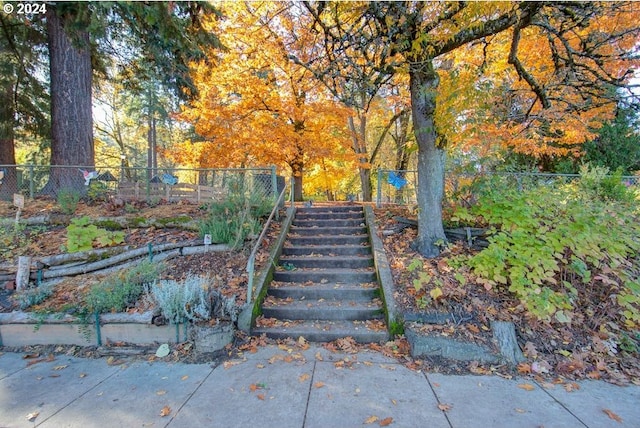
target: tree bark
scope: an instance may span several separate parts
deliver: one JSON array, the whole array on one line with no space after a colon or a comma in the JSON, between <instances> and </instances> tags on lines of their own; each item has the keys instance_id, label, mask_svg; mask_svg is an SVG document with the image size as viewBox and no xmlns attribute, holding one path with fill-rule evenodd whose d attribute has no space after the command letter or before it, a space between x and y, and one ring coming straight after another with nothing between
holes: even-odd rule
<instances>
[{"instance_id":1,"label":"tree bark","mask_svg":"<svg viewBox=\"0 0 640 428\"><path fill-rule=\"evenodd\" d=\"M370 161L368 157L366 142L366 127L367 123L366 115L362 114L358 114L359 125L357 128L354 122L353 117L349 117L348 122L349 127L352 137L352 146L357 157L360 181L361 181L362 197L363 201L367 202L371 202L372 198Z\"/></svg>"},{"instance_id":2,"label":"tree bark","mask_svg":"<svg viewBox=\"0 0 640 428\"><path fill-rule=\"evenodd\" d=\"M77 17L78 11L63 14L58 9L60 5L49 4L47 8L46 18L47 22L47 33L50 61L51 99L51 166L74 166L70 168L52 168L48 182L42 193L56 195L60 189L86 190L84 179L77 166L92 169L94 164L94 151L92 121L92 71L89 33L87 29L88 23L79 22ZM71 11L73 7L69 6L64 9ZM77 8L87 7L79 4Z\"/></svg>"},{"instance_id":3,"label":"tree bark","mask_svg":"<svg viewBox=\"0 0 640 428\"><path fill-rule=\"evenodd\" d=\"M438 146L438 137L435 125L436 96L439 79L431 61L412 65L409 71L414 131L418 145L418 185L417 190L418 208L418 235L414 244L414 248L425 257L432 258L440 254L442 243L447 242L442 222L442 202L444 191L444 171L446 154L444 149Z\"/></svg>"},{"instance_id":4,"label":"tree bark","mask_svg":"<svg viewBox=\"0 0 640 428\"><path fill-rule=\"evenodd\" d=\"M4 175L0 182L0 199L5 200L12 200L12 194L18 192L17 173L15 166L11 167L6 166L2 167L1 165L15 165L14 130L14 108L13 97L14 93L12 83L10 78L2 79L2 85L1 89L4 101L0 103L0 170Z\"/></svg>"}]
</instances>

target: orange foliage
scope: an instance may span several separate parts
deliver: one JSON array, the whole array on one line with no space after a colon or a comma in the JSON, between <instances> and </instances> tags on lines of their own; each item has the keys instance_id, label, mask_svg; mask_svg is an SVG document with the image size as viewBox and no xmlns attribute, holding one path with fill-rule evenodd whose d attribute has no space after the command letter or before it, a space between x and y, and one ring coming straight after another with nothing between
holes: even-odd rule
<instances>
[{"instance_id":1,"label":"orange foliage","mask_svg":"<svg viewBox=\"0 0 640 428\"><path fill-rule=\"evenodd\" d=\"M181 119L195 124L195 131L206 140L200 143L185 142L181 147L183 158L197 158L200 167L230 167L273 164L283 166L296 176L301 175L306 167L323 159L340 157L341 149L349 144L345 128L348 112L332 100L309 72L289 61L287 51L293 45L304 45L309 34L299 34L297 39L287 39L286 32L278 33L278 26L287 27L289 20L286 3L230 3L221 5L225 20L208 22L209 28L217 33L228 50L220 56L217 66L212 68L203 63L193 64L193 77L199 92L199 98L181 113Z\"/></svg>"},{"instance_id":2,"label":"orange foliage","mask_svg":"<svg viewBox=\"0 0 640 428\"><path fill-rule=\"evenodd\" d=\"M621 79L630 77L630 67L638 67L638 60L623 59L624 54L634 49L640 41L632 29L640 19L640 8L629 5L622 9L612 8L606 13L592 17L588 25L579 26L563 35L565 44L555 37L552 41L539 25L522 28L517 54L522 64L541 86L551 101L551 108L544 108L525 80L520 78L508 60L513 34L513 29L492 36L483 41L463 46L439 58L441 84L438 99L437 120L439 131L445 134L450 145L463 148L479 147L488 151L496 147L507 147L519 152L534 155L579 155L582 144L595 137L595 132L604 122L612 119L615 111L615 102L597 80L603 78ZM594 43L591 55L578 55L584 43L604 38L608 34L626 34L614 43ZM577 71L554 64L554 51L567 58L569 50ZM559 21L554 22L551 14L549 27L563 28ZM569 84L570 79L575 82L576 73L580 73L581 85Z\"/></svg>"}]
</instances>

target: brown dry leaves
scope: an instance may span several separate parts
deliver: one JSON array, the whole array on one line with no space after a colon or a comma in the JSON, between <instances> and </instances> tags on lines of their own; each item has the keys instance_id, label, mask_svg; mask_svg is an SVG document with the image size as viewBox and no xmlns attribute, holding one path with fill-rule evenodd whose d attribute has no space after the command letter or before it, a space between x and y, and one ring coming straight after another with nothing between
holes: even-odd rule
<instances>
[{"instance_id":1,"label":"brown dry leaves","mask_svg":"<svg viewBox=\"0 0 640 428\"><path fill-rule=\"evenodd\" d=\"M388 417L383 419L379 419L379 417L375 415L373 415L369 417L363 422L363 424L368 425L370 425L377 422L379 426L383 427L391 425L393 423L393 419L392 417Z\"/></svg>"}]
</instances>

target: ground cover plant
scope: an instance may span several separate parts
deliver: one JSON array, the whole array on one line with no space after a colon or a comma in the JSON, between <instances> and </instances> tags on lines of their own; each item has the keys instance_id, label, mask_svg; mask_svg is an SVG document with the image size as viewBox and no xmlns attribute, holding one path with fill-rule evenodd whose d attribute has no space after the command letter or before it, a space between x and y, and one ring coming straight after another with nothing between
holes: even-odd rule
<instances>
[{"instance_id":1,"label":"ground cover plant","mask_svg":"<svg viewBox=\"0 0 640 428\"><path fill-rule=\"evenodd\" d=\"M620 306L624 324L631 328L637 327L640 322L640 286L637 261L640 250L640 210L634 191L624 185L618 176L607 177L608 170L600 168L584 168L581 178L576 183L541 185L526 191L495 186L480 196L478 203L471 208L459 210L451 220L483 225L493 228L488 247L464 261L481 284L488 288L505 287L519 299L530 314L542 320L548 320L552 317L561 322L570 322L578 305L587 303L580 298L576 285L580 284L593 288L600 288Z\"/></svg>"},{"instance_id":2,"label":"ground cover plant","mask_svg":"<svg viewBox=\"0 0 640 428\"><path fill-rule=\"evenodd\" d=\"M638 381L640 373L640 206L637 190L627 186L617 177L608 177L605 170L598 168L584 168L580 179L571 183L544 183L522 190L498 177L491 178L489 183L474 182L474 205L459 209L447 220L450 227L469 226L488 228L489 236L486 248L472 249L461 243L449 243L441 257L431 260L421 257L408 246L416 230L404 229L400 238L394 234L384 239L393 272L398 302L405 312L450 312L457 322L419 327L433 334L457 335L470 340L487 340L491 319L511 321L516 325L519 343L528 361L517 368L521 373L536 375L552 373L562 376L600 378L619 383ZM393 215L411 216L408 210L378 209L378 219L383 229L394 222Z\"/></svg>"}]
</instances>

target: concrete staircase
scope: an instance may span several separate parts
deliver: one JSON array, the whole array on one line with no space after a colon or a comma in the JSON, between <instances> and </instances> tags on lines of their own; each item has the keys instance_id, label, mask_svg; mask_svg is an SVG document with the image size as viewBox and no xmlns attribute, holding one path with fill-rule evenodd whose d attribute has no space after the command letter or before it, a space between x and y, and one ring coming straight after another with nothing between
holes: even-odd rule
<instances>
[{"instance_id":1,"label":"concrete staircase","mask_svg":"<svg viewBox=\"0 0 640 428\"><path fill-rule=\"evenodd\" d=\"M269 338L302 337L314 342L325 342L349 336L362 343L386 341L389 336L384 319L384 311L370 244L362 206L352 204L320 207L298 208L288 235L275 273L261 308L264 317L252 331L254 335L266 334Z\"/></svg>"}]
</instances>

